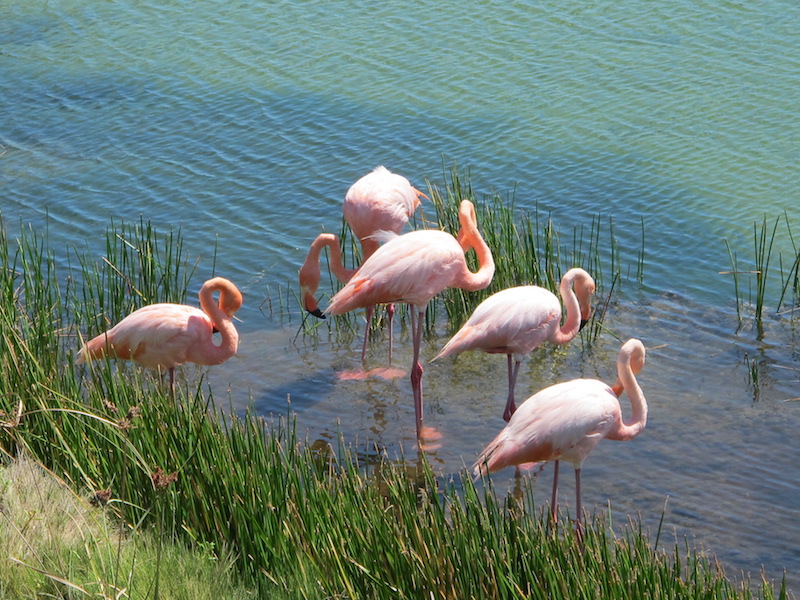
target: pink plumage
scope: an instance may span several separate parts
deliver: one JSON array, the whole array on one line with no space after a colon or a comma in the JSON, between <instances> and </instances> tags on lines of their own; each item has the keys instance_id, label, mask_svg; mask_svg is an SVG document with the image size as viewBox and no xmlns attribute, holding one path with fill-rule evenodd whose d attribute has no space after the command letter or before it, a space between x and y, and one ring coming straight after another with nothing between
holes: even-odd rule
<instances>
[{"instance_id":1,"label":"pink plumage","mask_svg":"<svg viewBox=\"0 0 800 600\"><path fill-rule=\"evenodd\" d=\"M474 465L475 475L496 471L505 467L533 462L565 460L573 464L576 475L576 508L579 527L581 518L580 472L583 462L596 445L604 438L623 441L633 439L645 428L647 420L647 403L635 376L645 364L645 347L638 339L630 339L621 347L617 360L617 381L612 387L595 379L576 379L551 386L533 395L521 404L502 431L487 445ZM631 403L631 417L628 423L624 421L618 398L623 390ZM555 470L551 511L556 518L557 474Z\"/></svg>"},{"instance_id":2,"label":"pink plumage","mask_svg":"<svg viewBox=\"0 0 800 600\"><path fill-rule=\"evenodd\" d=\"M566 320L561 324L562 313L561 304L553 293L539 286L522 286L505 289L494 294L479 304L468 320L443 348L434 360L477 348L488 353L507 353L508 373L508 395L503 417L507 422L516 409L514 393L519 367L524 356L546 341L556 344L564 344L572 340L591 315L591 298L595 290L595 284L590 275L582 269L574 268L565 273L561 280L560 291L565 306Z\"/></svg>"},{"instance_id":3,"label":"pink plumage","mask_svg":"<svg viewBox=\"0 0 800 600\"><path fill-rule=\"evenodd\" d=\"M414 354L411 373L412 388L414 392L417 437L422 438L422 389L421 382L423 369L419 359L424 314L429 301L448 286L474 291L490 285L495 267L491 252L478 231L475 210L471 202L464 200L460 204L459 218L462 228L457 239L448 233L437 230L419 230L395 237L376 250L333 298L325 312L335 315L378 303L406 302L412 305L411 319ZM479 269L474 274L468 268L464 252L473 247L478 257Z\"/></svg>"},{"instance_id":4,"label":"pink plumage","mask_svg":"<svg viewBox=\"0 0 800 600\"><path fill-rule=\"evenodd\" d=\"M427 197L412 186L407 178L391 172L383 166L378 166L370 173L362 177L349 188L343 204L343 215L353 233L362 243L370 246L369 252L365 247L364 260L377 248L377 241L372 245L368 239L379 231L387 231L399 234L408 222L420 203L420 196Z\"/></svg>"},{"instance_id":5,"label":"pink plumage","mask_svg":"<svg viewBox=\"0 0 800 600\"><path fill-rule=\"evenodd\" d=\"M115 359L132 360L150 369L168 369L173 381L174 367L189 362L204 365L220 364L235 354L238 347L238 333L232 323L232 315L242 306L242 297L235 285L226 279L219 277L206 281L199 293L202 310L191 306L167 303L152 304L134 311L112 328L88 341L80 350L76 360L78 364L105 357ZM220 331L221 342L217 345L213 338L214 331ZM219 303L214 302L213 295L218 290L220 294Z\"/></svg>"}]
</instances>

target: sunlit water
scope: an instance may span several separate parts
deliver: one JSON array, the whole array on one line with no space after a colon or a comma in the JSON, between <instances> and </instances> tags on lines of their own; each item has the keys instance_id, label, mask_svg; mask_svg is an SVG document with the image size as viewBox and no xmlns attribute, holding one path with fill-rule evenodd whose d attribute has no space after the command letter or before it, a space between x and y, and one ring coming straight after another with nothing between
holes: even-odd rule
<instances>
[{"instance_id":1,"label":"sunlit water","mask_svg":"<svg viewBox=\"0 0 800 600\"><path fill-rule=\"evenodd\" d=\"M180 225L191 257L201 257L194 289L211 273L216 243L216 272L234 280L245 294L240 354L207 374L218 395L268 416L293 413L309 440L335 441L340 433L363 452L413 455L413 408L408 380L337 381L335 372L358 366L359 337L344 345L324 332L317 338L295 337L302 317L293 299L281 304L277 291L293 285L307 247L317 232L339 229L341 199L351 183L380 163L403 174L419 187L444 185L443 166L467 167L478 192L514 193L517 206L550 214L566 236L598 215L613 222L623 266L636 263L645 226L644 282L627 280L605 323L618 338L640 337L650 349L640 381L651 407L647 429L632 443L603 442L584 465L584 501L591 508L612 507L615 523L637 513L654 533L664 512L664 548L685 537L720 558L727 571L779 578L785 568L792 589L800 589L800 473L796 435L800 422L800 384L796 325L775 314L780 284L773 278L763 339L748 320L740 328L734 302L726 238L742 261L753 261L752 223L785 215L798 228L798 124L796 102L800 81L799 4L788 0L743 4L728 2L479 2L219 3L207 1L30 2L3 4L0 34L0 207L10 234L23 222L45 228L63 266L72 246L100 255L109 218L138 220L141 214L162 231ZM474 353L425 365L426 423L443 432L443 446L428 456L444 477L467 466L500 428L506 387L504 358ZM519 396L579 375L611 380L619 342L608 333L589 352L576 342L566 349L537 351L520 374ZM408 332L397 327L397 365L410 363ZM535 481L536 497L545 506L552 472L548 467ZM426 341L422 354L429 361L446 340L443 322L438 337ZM746 356L760 361L759 394L749 382ZM568 467L562 478L562 506L575 507ZM774 253L790 253L792 241L781 223ZM514 489L513 469L494 477L498 489ZM385 344L374 343L368 360L378 366L385 361Z\"/></svg>"}]
</instances>

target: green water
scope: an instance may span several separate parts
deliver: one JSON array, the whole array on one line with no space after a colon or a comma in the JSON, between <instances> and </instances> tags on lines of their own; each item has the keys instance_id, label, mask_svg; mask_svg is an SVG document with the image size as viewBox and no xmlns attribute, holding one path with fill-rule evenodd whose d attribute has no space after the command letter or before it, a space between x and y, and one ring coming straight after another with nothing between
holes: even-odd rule
<instances>
[{"instance_id":1,"label":"green water","mask_svg":"<svg viewBox=\"0 0 800 600\"><path fill-rule=\"evenodd\" d=\"M765 335L736 318L725 240L729 242L746 269L752 268L754 223L781 217L774 253L788 258L799 235L797 91L800 87L800 4L787 0L756 2L370 2L53 1L0 2L0 209L7 229L26 223L47 228L54 248L82 247L99 255L108 220L149 218L160 230L180 225L192 256L200 256L196 286L215 269L241 286L247 303L241 313L242 346L238 358L210 371L210 380L240 408L252 400L263 414L285 414L287 397L311 439L357 438L395 452L413 446L413 409L408 381L339 383L334 372L357 364L360 345L295 340L300 307L266 310L280 286L292 285L309 243L321 229L338 230L342 197L351 183L380 163L403 174L419 187L444 184L443 169L455 162L468 171L478 193L513 194L518 207L550 214L567 237L597 216L613 222L623 266L637 262L644 222L646 252L643 283L629 282L606 323L615 336L642 338L651 350L640 381L651 404L649 428L632 444L602 444L584 466L586 503L642 516L656 527L667 495L666 525L719 555L728 568L779 577L784 567L797 590L800 474L795 452L799 404L783 402L800 394L795 322L774 315L781 287L776 270L769 281ZM496 357L469 355L426 367L427 420L445 433L445 445L431 456L445 474L468 464L500 428L505 363ZM558 380L579 376L611 378L618 341L609 334L587 355L578 346L533 357L522 370L520 388L531 393ZM755 394L747 378L749 359L761 368L761 391ZM443 325L422 351L430 359L446 340ZM409 363L409 342L399 330L398 362ZM549 475L545 472L540 498L546 503ZM513 485L510 475L498 475L498 486ZM381 363L383 346L376 346L371 361Z\"/></svg>"}]
</instances>

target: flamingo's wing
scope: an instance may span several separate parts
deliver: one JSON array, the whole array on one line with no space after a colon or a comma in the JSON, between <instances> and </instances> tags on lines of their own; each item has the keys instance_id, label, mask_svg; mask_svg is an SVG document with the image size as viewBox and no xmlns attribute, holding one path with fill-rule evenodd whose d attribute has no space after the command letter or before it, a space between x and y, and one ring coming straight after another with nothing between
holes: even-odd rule
<instances>
[{"instance_id":1,"label":"flamingo's wing","mask_svg":"<svg viewBox=\"0 0 800 600\"><path fill-rule=\"evenodd\" d=\"M475 465L476 473L483 471L495 471L510 465L552 460L565 460L580 464L594 447L614 425L619 417L619 404L612 390L602 381L591 379L576 379L551 386L530 397L518 407L508 424L484 450Z\"/></svg>"},{"instance_id":2,"label":"flamingo's wing","mask_svg":"<svg viewBox=\"0 0 800 600\"><path fill-rule=\"evenodd\" d=\"M373 171L355 182L347 192L343 208L343 215L358 239L363 239L377 231L382 230L400 233L419 204L417 192L405 177L391 172L383 166L379 166Z\"/></svg>"},{"instance_id":3,"label":"flamingo's wing","mask_svg":"<svg viewBox=\"0 0 800 600\"><path fill-rule=\"evenodd\" d=\"M379 248L361 267L342 290L335 294L325 312L336 315L361 307L390 302L407 302L418 306L424 305L451 282L464 261L463 252L453 236L439 230L419 230L396 237Z\"/></svg>"},{"instance_id":4,"label":"flamingo's wing","mask_svg":"<svg viewBox=\"0 0 800 600\"><path fill-rule=\"evenodd\" d=\"M474 349L481 349L488 352L512 353L522 355L526 354L549 338L560 323L561 307L557 298L549 291L537 286L520 286L503 290L492 295L481 303L462 327L447 343L436 358L438 358Z\"/></svg>"},{"instance_id":5,"label":"flamingo's wing","mask_svg":"<svg viewBox=\"0 0 800 600\"><path fill-rule=\"evenodd\" d=\"M212 336L213 326L209 318L203 311L190 306L164 303L145 306L129 315L109 331L99 335L87 343L82 356L90 358L108 357L134 360L149 368L169 368L186 362L188 354L193 346Z\"/></svg>"}]
</instances>

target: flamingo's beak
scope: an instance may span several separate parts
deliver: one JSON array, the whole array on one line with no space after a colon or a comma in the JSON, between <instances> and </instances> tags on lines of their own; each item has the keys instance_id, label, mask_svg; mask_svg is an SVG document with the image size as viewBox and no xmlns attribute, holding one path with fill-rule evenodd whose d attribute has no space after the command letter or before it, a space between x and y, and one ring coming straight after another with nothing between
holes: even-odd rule
<instances>
[{"instance_id":1,"label":"flamingo's beak","mask_svg":"<svg viewBox=\"0 0 800 600\"><path fill-rule=\"evenodd\" d=\"M580 321L579 329L578 331L582 330L589 321L589 319L583 319L583 317Z\"/></svg>"},{"instance_id":2,"label":"flamingo's beak","mask_svg":"<svg viewBox=\"0 0 800 600\"><path fill-rule=\"evenodd\" d=\"M318 318L322 319L326 319L326 315L324 315L322 311L318 307L312 310L307 310L310 314Z\"/></svg>"}]
</instances>

